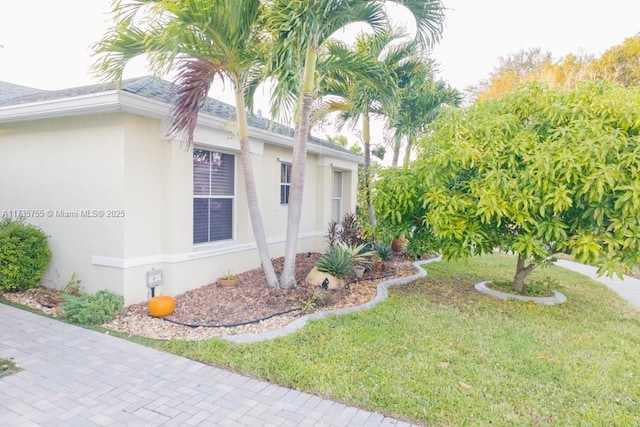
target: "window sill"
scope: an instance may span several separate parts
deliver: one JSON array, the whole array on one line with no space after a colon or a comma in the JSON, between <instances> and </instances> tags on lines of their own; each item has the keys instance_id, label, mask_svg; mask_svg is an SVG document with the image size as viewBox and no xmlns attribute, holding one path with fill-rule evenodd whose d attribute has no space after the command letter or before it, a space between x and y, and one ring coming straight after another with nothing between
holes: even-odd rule
<instances>
[{"instance_id":1,"label":"window sill","mask_svg":"<svg viewBox=\"0 0 640 427\"><path fill-rule=\"evenodd\" d=\"M198 243L193 245L193 252L199 252L216 251L220 250L229 249L238 246L236 242L232 240L226 240L224 241L214 242Z\"/></svg>"}]
</instances>

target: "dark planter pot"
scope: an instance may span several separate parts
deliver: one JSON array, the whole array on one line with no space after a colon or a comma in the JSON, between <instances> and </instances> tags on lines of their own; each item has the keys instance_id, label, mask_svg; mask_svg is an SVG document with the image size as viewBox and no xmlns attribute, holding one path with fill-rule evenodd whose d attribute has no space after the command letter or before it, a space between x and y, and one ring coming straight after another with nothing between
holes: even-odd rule
<instances>
[{"instance_id":1,"label":"dark planter pot","mask_svg":"<svg viewBox=\"0 0 640 427\"><path fill-rule=\"evenodd\" d=\"M391 243L392 249L395 252L402 252L404 249L407 243L407 239L405 238L394 238Z\"/></svg>"}]
</instances>

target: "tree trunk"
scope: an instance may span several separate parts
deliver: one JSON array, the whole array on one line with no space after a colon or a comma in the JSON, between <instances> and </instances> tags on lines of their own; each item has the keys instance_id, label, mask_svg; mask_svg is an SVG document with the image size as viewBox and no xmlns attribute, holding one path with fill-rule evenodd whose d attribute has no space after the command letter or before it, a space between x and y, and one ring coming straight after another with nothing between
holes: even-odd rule
<instances>
[{"instance_id":1,"label":"tree trunk","mask_svg":"<svg viewBox=\"0 0 640 427\"><path fill-rule=\"evenodd\" d=\"M365 111L362 116L363 128L364 161L364 175L365 195L369 221L372 227L376 226L374 210L371 199L370 170L371 160L370 137L370 123L368 113Z\"/></svg>"},{"instance_id":2,"label":"tree trunk","mask_svg":"<svg viewBox=\"0 0 640 427\"><path fill-rule=\"evenodd\" d=\"M248 127L245 104L242 89L238 84L235 84L235 95L237 122L239 135L239 140L241 151L241 166L245 184L245 188L250 218L260 260L269 286L274 287L278 287L278 280L273 267L270 256L259 205L248 137Z\"/></svg>"},{"instance_id":3,"label":"tree trunk","mask_svg":"<svg viewBox=\"0 0 640 427\"><path fill-rule=\"evenodd\" d=\"M296 286L295 271L295 266L297 251L297 243L301 220L306 162L307 144L309 131L311 107L314 97L315 76L317 56L317 51L312 42L307 49L304 68L304 77L302 85L301 97L297 123L295 128L290 190L283 271L280 280L280 286L284 288L291 288Z\"/></svg>"},{"instance_id":4,"label":"tree trunk","mask_svg":"<svg viewBox=\"0 0 640 427\"><path fill-rule=\"evenodd\" d=\"M407 139L406 149L403 162L403 167L404 169L408 169L410 161L411 152L412 148L412 138L410 135Z\"/></svg>"},{"instance_id":5,"label":"tree trunk","mask_svg":"<svg viewBox=\"0 0 640 427\"><path fill-rule=\"evenodd\" d=\"M525 267L525 261L521 254L518 254L516 274L513 283L513 288L514 292L520 294L524 294L526 289L524 282L527 277L531 272L531 271L537 267L536 263L531 263Z\"/></svg>"},{"instance_id":6,"label":"tree trunk","mask_svg":"<svg viewBox=\"0 0 640 427\"><path fill-rule=\"evenodd\" d=\"M393 138L395 139L393 149L393 155L391 165L391 167L396 168L398 167L398 164L400 151L402 144L402 136L396 133L395 137Z\"/></svg>"}]
</instances>

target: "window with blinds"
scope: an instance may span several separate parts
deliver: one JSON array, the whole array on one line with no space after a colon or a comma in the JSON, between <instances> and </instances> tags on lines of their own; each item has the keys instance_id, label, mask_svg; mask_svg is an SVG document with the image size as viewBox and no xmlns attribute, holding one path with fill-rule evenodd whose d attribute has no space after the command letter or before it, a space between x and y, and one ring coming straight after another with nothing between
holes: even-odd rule
<instances>
[{"instance_id":1,"label":"window with blinds","mask_svg":"<svg viewBox=\"0 0 640 427\"><path fill-rule=\"evenodd\" d=\"M235 155L200 149L193 149L193 179L194 187L193 210L193 244L233 239L233 210L235 191Z\"/></svg>"},{"instance_id":2,"label":"window with blinds","mask_svg":"<svg viewBox=\"0 0 640 427\"><path fill-rule=\"evenodd\" d=\"M343 172L334 170L332 176L331 208L331 218L336 221L340 221L343 214Z\"/></svg>"},{"instance_id":3,"label":"window with blinds","mask_svg":"<svg viewBox=\"0 0 640 427\"><path fill-rule=\"evenodd\" d=\"M288 205L289 203L290 186L291 180L291 164L287 163L281 163L281 169L280 192L280 205Z\"/></svg>"}]
</instances>

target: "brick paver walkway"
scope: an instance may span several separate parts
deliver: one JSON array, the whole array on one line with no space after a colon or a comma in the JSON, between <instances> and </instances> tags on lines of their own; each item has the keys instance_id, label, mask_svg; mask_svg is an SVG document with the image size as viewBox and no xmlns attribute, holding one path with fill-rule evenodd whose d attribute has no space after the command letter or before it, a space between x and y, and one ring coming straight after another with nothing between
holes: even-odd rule
<instances>
[{"instance_id":1,"label":"brick paver walkway","mask_svg":"<svg viewBox=\"0 0 640 427\"><path fill-rule=\"evenodd\" d=\"M0 379L0 426L193 426L409 426L407 423L311 395L240 375L146 347L121 339L67 324L8 306L0 303L0 358L11 358L22 368L21 372Z\"/></svg>"}]
</instances>

